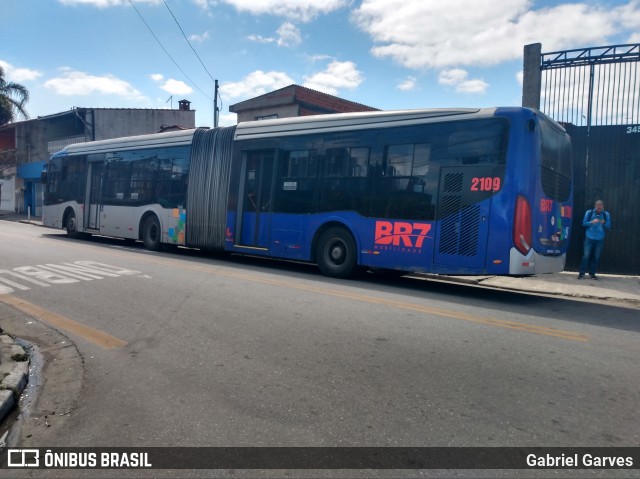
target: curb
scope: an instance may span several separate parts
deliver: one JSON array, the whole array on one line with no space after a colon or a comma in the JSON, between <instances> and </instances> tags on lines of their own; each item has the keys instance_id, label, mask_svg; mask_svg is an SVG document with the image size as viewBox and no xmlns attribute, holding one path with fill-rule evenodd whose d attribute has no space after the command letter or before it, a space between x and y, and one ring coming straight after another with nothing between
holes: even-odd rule
<instances>
[{"instance_id":1,"label":"curb","mask_svg":"<svg viewBox=\"0 0 640 479\"><path fill-rule=\"evenodd\" d=\"M17 402L28 381L29 369L29 360L21 358L28 358L25 350L19 345L15 341L12 337L6 334L0 334L0 422L4 420L13 409Z\"/></svg>"},{"instance_id":2,"label":"curb","mask_svg":"<svg viewBox=\"0 0 640 479\"><path fill-rule=\"evenodd\" d=\"M633 294L614 294L609 291L585 290L579 290L571 286L563 285L559 283L548 283L543 280L539 281L499 276L456 276L438 275L427 273L408 275L416 278L456 284L462 284L506 291L535 294L568 298L579 298L591 300L603 300L614 301L636 307L640 306L640 298Z\"/></svg>"}]
</instances>

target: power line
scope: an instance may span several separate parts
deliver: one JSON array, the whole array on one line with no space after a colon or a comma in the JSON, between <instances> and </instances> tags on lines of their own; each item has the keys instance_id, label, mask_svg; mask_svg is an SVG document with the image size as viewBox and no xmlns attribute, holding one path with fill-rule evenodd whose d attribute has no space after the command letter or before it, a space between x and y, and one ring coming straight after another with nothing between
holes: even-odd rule
<instances>
[{"instance_id":1,"label":"power line","mask_svg":"<svg viewBox=\"0 0 640 479\"><path fill-rule=\"evenodd\" d=\"M215 80L190 42L184 31L174 14L165 0L163 2L180 30L187 43L211 79L215 82Z\"/></svg>"},{"instance_id":2,"label":"power line","mask_svg":"<svg viewBox=\"0 0 640 479\"><path fill-rule=\"evenodd\" d=\"M129 0L129 2L143 22L154 38L166 54L171 60L175 65L192 84L207 98L212 101L214 100L204 92L182 69L165 48L144 18L140 12L134 4L132 0Z\"/></svg>"},{"instance_id":3,"label":"power line","mask_svg":"<svg viewBox=\"0 0 640 479\"><path fill-rule=\"evenodd\" d=\"M217 127L218 123L218 109L216 100L219 98L222 107L222 99L219 93L217 80L213 78L212 74L209 71L186 35L184 31L179 22L166 1L164 0L162 1L171 15L182 34L185 40L199 61L202 66L216 86L214 92L215 100L211 100L214 102L214 127Z\"/></svg>"}]
</instances>

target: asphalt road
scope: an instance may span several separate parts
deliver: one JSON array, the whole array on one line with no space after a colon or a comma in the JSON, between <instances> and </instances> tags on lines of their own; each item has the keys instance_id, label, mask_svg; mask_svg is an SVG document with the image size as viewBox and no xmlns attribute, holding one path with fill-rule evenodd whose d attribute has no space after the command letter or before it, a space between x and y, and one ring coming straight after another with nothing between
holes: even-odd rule
<instances>
[{"instance_id":1,"label":"asphalt road","mask_svg":"<svg viewBox=\"0 0 640 479\"><path fill-rule=\"evenodd\" d=\"M0 326L39 345L44 368L13 444L23 446L434 446L631 446L640 443L639 384L640 324L635 310L416 280L369 277L348 281L323 278L313 266L225 256L214 257L183 249L173 254L148 252L139 245L111 239L70 240L54 229L0 221L0 298L23 312L0 319ZM29 311L42 317L43 321L28 321Z\"/></svg>"}]
</instances>

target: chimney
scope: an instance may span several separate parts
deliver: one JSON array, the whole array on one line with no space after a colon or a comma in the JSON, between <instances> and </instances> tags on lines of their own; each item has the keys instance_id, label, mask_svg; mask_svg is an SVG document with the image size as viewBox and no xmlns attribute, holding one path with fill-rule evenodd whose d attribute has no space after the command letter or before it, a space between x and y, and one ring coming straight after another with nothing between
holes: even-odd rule
<instances>
[{"instance_id":1,"label":"chimney","mask_svg":"<svg viewBox=\"0 0 640 479\"><path fill-rule=\"evenodd\" d=\"M191 102L185 99L178 101L179 105L179 110L182 111L189 111L190 109L190 104Z\"/></svg>"}]
</instances>

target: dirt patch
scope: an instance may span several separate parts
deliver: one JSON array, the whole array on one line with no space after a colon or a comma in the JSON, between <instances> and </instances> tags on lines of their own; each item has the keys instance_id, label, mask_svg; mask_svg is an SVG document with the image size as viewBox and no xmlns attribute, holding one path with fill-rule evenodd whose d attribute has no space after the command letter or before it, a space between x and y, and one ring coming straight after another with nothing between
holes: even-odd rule
<instances>
[{"instance_id":1,"label":"dirt patch","mask_svg":"<svg viewBox=\"0 0 640 479\"><path fill-rule=\"evenodd\" d=\"M19 341L24 341L33 350L29 352L36 359L30 370L29 383L21 398L19 414L12 416L9 420L14 423L9 425L10 432L6 442L12 447L36 447L43 444L54 444L58 429L62 428L76 409L83 383L84 373L83 360L75 345L69 338L58 331L0 302L0 327Z\"/></svg>"}]
</instances>

